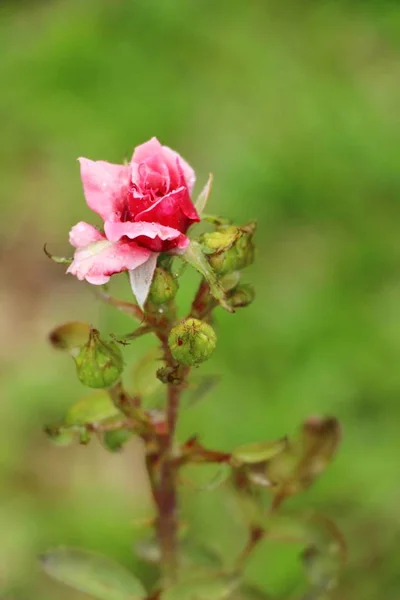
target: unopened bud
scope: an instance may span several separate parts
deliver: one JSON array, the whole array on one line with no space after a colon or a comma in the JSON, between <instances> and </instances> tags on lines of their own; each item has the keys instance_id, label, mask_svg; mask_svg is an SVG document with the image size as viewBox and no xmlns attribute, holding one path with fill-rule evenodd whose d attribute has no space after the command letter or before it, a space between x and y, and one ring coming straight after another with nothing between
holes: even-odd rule
<instances>
[{"instance_id":1,"label":"unopened bud","mask_svg":"<svg viewBox=\"0 0 400 600\"><path fill-rule=\"evenodd\" d=\"M173 299L177 293L178 287L178 283L171 273L162 267L157 267L154 274L149 294L149 299L152 303L157 305L165 303Z\"/></svg>"},{"instance_id":2,"label":"unopened bud","mask_svg":"<svg viewBox=\"0 0 400 600\"><path fill-rule=\"evenodd\" d=\"M112 341L105 341L100 338L99 332L95 329L91 329L88 342L81 348L79 353L75 359L78 377L81 382L85 385L92 388L104 388L109 387L118 381L123 369L123 359L121 351L116 342Z\"/></svg>"},{"instance_id":3,"label":"unopened bud","mask_svg":"<svg viewBox=\"0 0 400 600\"><path fill-rule=\"evenodd\" d=\"M255 297L255 292L253 286L249 284L239 284L229 297L229 301L230 305L234 308L240 308L249 306L253 301Z\"/></svg>"},{"instance_id":4,"label":"unopened bud","mask_svg":"<svg viewBox=\"0 0 400 600\"><path fill-rule=\"evenodd\" d=\"M208 359L214 350L216 345L216 336L215 332L211 326L205 322L194 318L189 318L184 320L172 329L169 336L168 341L171 352L175 360L184 365L191 366L195 366Z\"/></svg>"},{"instance_id":5,"label":"unopened bud","mask_svg":"<svg viewBox=\"0 0 400 600\"><path fill-rule=\"evenodd\" d=\"M201 241L209 255L208 259L211 266L216 273L223 275L233 271L240 270L251 264L254 260L254 248L253 237L255 229L254 223L243 227L227 226L222 227L217 231L210 233L203 234Z\"/></svg>"}]
</instances>

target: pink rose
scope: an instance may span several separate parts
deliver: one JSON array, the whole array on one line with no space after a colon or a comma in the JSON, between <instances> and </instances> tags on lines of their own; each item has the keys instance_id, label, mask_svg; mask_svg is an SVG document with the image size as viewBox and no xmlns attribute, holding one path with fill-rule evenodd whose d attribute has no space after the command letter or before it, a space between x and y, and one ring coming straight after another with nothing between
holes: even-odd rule
<instances>
[{"instance_id":1,"label":"pink rose","mask_svg":"<svg viewBox=\"0 0 400 600\"><path fill-rule=\"evenodd\" d=\"M160 143L155 137L135 149L129 165L117 165L102 161L94 161L84 158L80 158L81 176L87 205L104 220L104 233L82 221L71 229L70 242L76 249L73 262L66 271L97 286L106 283L113 274L128 270L133 291L140 305L143 306L147 296L159 253L164 252L180 253L188 246L189 240L185 234L191 224L200 220L190 196L195 182L195 172L180 155Z\"/></svg>"}]
</instances>

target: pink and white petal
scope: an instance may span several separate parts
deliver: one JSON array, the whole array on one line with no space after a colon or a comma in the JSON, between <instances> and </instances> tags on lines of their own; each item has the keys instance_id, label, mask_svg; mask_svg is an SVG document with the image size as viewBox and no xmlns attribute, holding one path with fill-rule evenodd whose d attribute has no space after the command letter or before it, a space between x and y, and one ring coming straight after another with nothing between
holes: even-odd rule
<instances>
[{"instance_id":1,"label":"pink and white petal","mask_svg":"<svg viewBox=\"0 0 400 600\"><path fill-rule=\"evenodd\" d=\"M94 161L84 158L79 158L81 173L81 177L85 196L88 206L95 212L101 216L103 220L117 218L123 211L129 189L131 174L130 166L118 165L102 161Z\"/></svg>"},{"instance_id":2,"label":"pink and white petal","mask_svg":"<svg viewBox=\"0 0 400 600\"><path fill-rule=\"evenodd\" d=\"M80 248L101 240L106 240L105 236L95 227L85 222L80 222L73 226L69 234L69 241L71 245L77 248Z\"/></svg>"},{"instance_id":3,"label":"pink and white petal","mask_svg":"<svg viewBox=\"0 0 400 600\"><path fill-rule=\"evenodd\" d=\"M142 264L134 269L129 271L129 277L132 290L139 306L142 310L147 299L153 278L159 254L154 252L152 252L146 262Z\"/></svg>"},{"instance_id":4,"label":"pink and white petal","mask_svg":"<svg viewBox=\"0 0 400 600\"><path fill-rule=\"evenodd\" d=\"M149 250L131 242L123 242L113 243L105 239L75 250L74 259L66 272L73 274L80 280L86 279L89 283L96 285L101 285L107 282L111 275L127 270L133 270L148 260L151 253Z\"/></svg>"},{"instance_id":5,"label":"pink and white petal","mask_svg":"<svg viewBox=\"0 0 400 600\"><path fill-rule=\"evenodd\" d=\"M179 175L183 175L186 185L188 188L190 193L192 192L196 179L195 171L193 169L179 154L167 146L162 146L165 161L166 161L170 170L172 170Z\"/></svg>"},{"instance_id":6,"label":"pink and white petal","mask_svg":"<svg viewBox=\"0 0 400 600\"><path fill-rule=\"evenodd\" d=\"M178 238L182 235L180 231L171 227L164 226L153 222L120 222L106 221L104 225L105 232L107 239L115 243L125 236L130 239L134 239L140 236L144 236L153 239L157 237L163 240L174 240Z\"/></svg>"},{"instance_id":7,"label":"pink and white petal","mask_svg":"<svg viewBox=\"0 0 400 600\"><path fill-rule=\"evenodd\" d=\"M146 162L151 159L156 155L162 153L162 145L155 136L148 141L140 145L135 148L132 156L131 163L135 163L138 164Z\"/></svg>"}]
</instances>

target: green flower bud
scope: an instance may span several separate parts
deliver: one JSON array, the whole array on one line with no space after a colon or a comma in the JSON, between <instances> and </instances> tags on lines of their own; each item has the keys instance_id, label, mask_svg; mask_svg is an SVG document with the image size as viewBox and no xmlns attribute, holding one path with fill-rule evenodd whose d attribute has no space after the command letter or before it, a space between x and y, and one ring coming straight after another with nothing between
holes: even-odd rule
<instances>
[{"instance_id":1,"label":"green flower bud","mask_svg":"<svg viewBox=\"0 0 400 600\"><path fill-rule=\"evenodd\" d=\"M149 299L153 304L157 305L165 303L173 299L178 291L178 282L171 274L171 273L162 267L157 267L154 274L149 294Z\"/></svg>"},{"instance_id":2,"label":"green flower bud","mask_svg":"<svg viewBox=\"0 0 400 600\"><path fill-rule=\"evenodd\" d=\"M253 237L255 230L255 224L252 223L244 227L224 226L215 232L203 234L201 241L207 252L209 262L214 271L220 275L224 275L233 271L240 270L251 264L254 260L254 248Z\"/></svg>"},{"instance_id":3,"label":"green flower bud","mask_svg":"<svg viewBox=\"0 0 400 600\"><path fill-rule=\"evenodd\" d=\"M253 286L249 284L240 284L234 290L229 297L229 301L230 305L234 308L239 308L249 306L253 301L255 297L255 292Z\"/></svg>"},{"instance_id":4,"label":"green flower bud","mask_svg":"<svg viewBox=\"0 0 400 600\"><path fill-rule=\"evenodd\" d=\"M121 350L115 341L105 341L100 338L99 332L95 329L91 329L88 342L81 348L75 359L78 377L81 382L85 385L92 388L104 388L109 387L116 383L120 377L123 370L123 360Z\"/></svg>"},{"instance_id":5,"label":"green flower bud","mask_svg":"<svg viewBox=\"0 0 400 600\"><path fill-rule=\"evenodd\" d=\"M195 366L208 359L214 350L216 345L216 334L212 327L207 323L197 319L189 318L184 320L172 329L169 336L168 341L171 352L175 360L184 365L191 366Z\"/></svg>"}]
</instances>

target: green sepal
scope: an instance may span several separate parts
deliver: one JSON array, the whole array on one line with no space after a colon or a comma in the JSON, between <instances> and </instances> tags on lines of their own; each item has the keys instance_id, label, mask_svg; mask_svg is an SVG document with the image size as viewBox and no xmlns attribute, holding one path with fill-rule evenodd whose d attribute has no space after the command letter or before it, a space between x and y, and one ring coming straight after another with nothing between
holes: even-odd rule
<instances>
[{"instance_id":1,"label":"green sepal","mask_svg":"<svg viewBox=\"0 0 400 600\"><path fill-rule=\"evenodd\" d=\"M180 257L199 272L209 284L211 293L223 308L229 312L234 312L233 308L232 308L227 300L226 294L218 279L216 274L211 267L205 255L201 246L198 242L192 240L184 252Z\"/></svg>"},{"instance_id":2,"label":"green sepal","mask_svg":"<svg viewBox=\"0 0 400 600\"><path fill-rule=\"evenodd\" d=\"M50 258L54 262L60 264L70 264L74 261L72 257L60 257L52 255L47 249L47 244L45 244L43 248L44 252L48 258Z\"/></svg>"}]
</instances>

